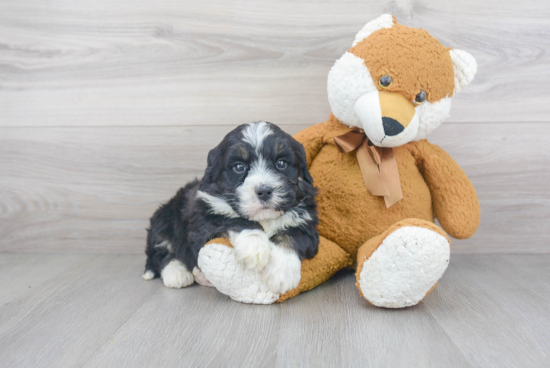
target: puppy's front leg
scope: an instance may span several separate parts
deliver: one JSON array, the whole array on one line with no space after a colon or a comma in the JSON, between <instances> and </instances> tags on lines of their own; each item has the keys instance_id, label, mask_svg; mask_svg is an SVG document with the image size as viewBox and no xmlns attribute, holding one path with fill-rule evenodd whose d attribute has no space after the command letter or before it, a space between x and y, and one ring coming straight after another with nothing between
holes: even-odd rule
<instances>
[{"instance_id":1,"label":"puppy's front leg","mask_svg":"<svg viewBox=\"0 0 550 368\"><path fill-rule=\"evenodd\" d=\"M290 228L272 237L271 250L271 256L269 261L262 273L263 280L273 292L282 294L297 287L301 279L301 261L306 258L311 258L317 253L319 240L318 234L314 226L307 228Z\"/></svg>"},{"instance_id":2,"label":"puppy's front leg","mask_svg":"<svg viewBox=\"0 0 550 368\"><path fill-rule=\"evenodd\" d=\"M246 268L253 269L261 269L265 267L268 262L270 254L270 240L264 231L253 229L246 229L239 232L233 231L229 231L229 239L235 250L236 257Z\"/></svg>"},{"instance_id":3,"label":"puppy's front leg","mask_svg":"<svg viewBox=\"0 0 550 368\"><path fill-rule=\"evenodd\" d=\"M282 294L297 287L301 278L301 262L296 252L292 249L272 243L270 257L268 264L262 272L262 278L272 292Z\"/></svg>"}]
</instances>

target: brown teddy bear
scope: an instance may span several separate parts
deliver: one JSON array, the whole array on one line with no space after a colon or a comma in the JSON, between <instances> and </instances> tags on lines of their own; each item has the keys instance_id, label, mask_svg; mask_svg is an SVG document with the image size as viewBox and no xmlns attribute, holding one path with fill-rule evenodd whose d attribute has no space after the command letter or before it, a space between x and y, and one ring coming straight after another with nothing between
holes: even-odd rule
<instances>
[{"instance_id":1,"label":"brown teddy bear","mask_svg":"<svg viewBox=\"0 0 550 368\"><path fill-rule=\"evenodd\" d=\"M425 30L411 28L398 24L392 15L383 15L369 23L357 34L352 47L335 63L328 76L328 94L332 112L327 122L315 125L298 133L295 137L305 148L310 172L319 191L318 197L320 245L318 254L312 259L303 261L301 280L298 287L281 295L271 292L261 278L261 271L245 269L237 260L227 239L213 239L199 253L199 266L207 280L221 292L243 302L267 304L282 301L320 285L342 268L355 267L359 293L375 306L397 308L416 305L432 290L447 268L450 254L450 240L446 233L457 239L469 238L476 230L481 216L475 189L457 163L443 149L424 140L449 114L452 96L471 82L477 70L475 59L464 51L444 47ZM436 217L443 229L433 222Z\"/></svg>"}]
</instances>

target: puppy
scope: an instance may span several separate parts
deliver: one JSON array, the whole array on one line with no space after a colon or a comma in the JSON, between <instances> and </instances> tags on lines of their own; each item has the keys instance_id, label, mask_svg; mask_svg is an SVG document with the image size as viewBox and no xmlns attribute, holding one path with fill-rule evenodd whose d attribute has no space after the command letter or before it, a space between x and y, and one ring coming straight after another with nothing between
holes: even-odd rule
<instances>
[{"instance_id":1,"label":"puppy","mask_svg":"<svg viewBox=\"0 0 550 368\"><path fill-rule=\"evenodd\" d=\"M313 181L308 171L305 153L302 145L275 125L263 121L239 126L225 136L221 143L208 153L207 166L203 179L192 181L178 191L174 197L156 211L150 220L146 248L147 260L143 277L147 280L160 276L167 287L177 288L186 287L196 281L204 286L209 284L197 265L199 250L210 240L217 237L226 237L232 242L237 259L247 268L261 270L263 280L273 292L283 293L296 287L300 281L301 261L306 258L311 258L317 253L319 238L317 230L318 220Z\"/></svg>"}]
</instances>

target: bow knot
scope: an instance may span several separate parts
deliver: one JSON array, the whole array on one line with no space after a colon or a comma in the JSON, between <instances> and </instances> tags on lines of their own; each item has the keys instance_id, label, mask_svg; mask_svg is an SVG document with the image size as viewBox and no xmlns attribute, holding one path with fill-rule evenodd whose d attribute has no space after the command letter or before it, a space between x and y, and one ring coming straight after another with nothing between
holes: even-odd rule
<instances>
[{"instance_id":1,"label":"bow knot","mask_svg":"<svg viewBox=\"0 0 550 368\"><path fill-rule=\"evenodd\" d=\"M371 143L363 130L355 129L345 134L334 137L334 141L340 152L345 153L356 151L356 155L366 188L372 195L385 197L384 198L387 209L403 198L398 170L393 148L377 147Z\"/></svg>"}]
</instances>

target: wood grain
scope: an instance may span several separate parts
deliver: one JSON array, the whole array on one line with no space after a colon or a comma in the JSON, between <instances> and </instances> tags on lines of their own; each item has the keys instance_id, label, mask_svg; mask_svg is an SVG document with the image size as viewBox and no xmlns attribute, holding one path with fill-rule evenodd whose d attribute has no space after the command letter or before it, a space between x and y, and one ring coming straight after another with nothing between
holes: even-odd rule
<instances>
[{"instance_id":1,"label":"wood grain","mask_svg":"<svg viewBox=\"0 0 550 368\"><path fill-rule=\"evenodd\" d=\"M453 101L451 122L501 122L548 121L547 101L549 96L550 74L546 72L550 59L550 7L546 0L431 1L427 0L373 1L238 1L206 0L201 2L164 0L152 2L144 0L84 1L71 5L62 0L46 2L30 1L24 2L0 1L0 126L101 126L170 125L234 125L236 121L267 120L282 124L309 124L325 120L329 112L326 93L326 77L331 66L350 46L355 34L368 21L383 13L395 13L401 23L427 29L446 46L467 50L475 56L480 67L476 82Z\"/></svg>"},{"instance_id":2,"label":"wood grain","mask_svg":"<svg viewBox=\"0 0 550 368\"><path fill-rule=\"evenodd\" d=\"M376 308L358 296L353 273L341 272L320 287L280 304L265 306L246 305L235 302L213 289L196 285L180 290L166 289L159 279L147 282L140 278L145 256L131 255L78 255L40 268L29 267L27 272L33 279L43 272L53 275L56 271L48 268L60 267L64 270L37 287L28 289L23 282L18 285L18 296L6 303L0 303L0 367L220 367L381 367L546 367L550 344L550 317L547 306L549 301L550 255L452 255L449 268L435 290L419 306L395 310ZM17 255L17 262L31 264L35 254ZM8 263L16 255L0 254L0 264Z\"/></svg>"},{"instance_id":3,"label":"wood grain","mask_svg":"<svg viewBox=\"0 0 550 368\"><path fill-rule=\"evenodd\" d=\"M401 23L427 29L444 44L468 50L478 59L479 73L475 83L454 99L451 122L434 132L430 140L441 144L464 168L477 188L482 207L482 224L474 239L452 243L455 253L550 252L550 198L547 191L550 168L550 151L546 143L550 76L546 71L550 53L550 7L544 0L437 1L422 0L400 1L233 1L207 0L200 2L163 0L152 3L144 0L82 1L70 6L63 0L17 2L0 0L0 235L0 251L51 251L141 253L147 219L159 203L169 198L180 185L203 172L206 151L236 124L264 119L283 125L290 133L326 119L330 111L326 95L326 76L332 64L349 46L355 34L365 22L385 12L396 14Z\"/></svg>"},{"instance_id":4,"label":"wood grain","mask_svg":"<svg viewBox=\"0 0 550 368\"><path fill-rule=\"evenodd\" d=\"M481 207L481 223L478 231L472 238L465 241L453 241L453 250L462 253L529 253L550 252L550 196L547 185L550 181L550 149L547 138L550 134L549 125L544 123L504 124L464 124L444 125L434 132L430 140L444 148L462 167L476 188Z\"/></svg>"},{"instance_id":5,"label":"wood grain","mask_svg":"<svg viewBox=\"0 0 550 368\"><path fill-rule=\"evenodd\" d=\"M284 302L279 341L277 351L277 367L296 366L299 361L301 366L322 367L405 367L409 366L426 367L467 367L471 366L462 353L445 333L428 310L425 305L399 310L376 308L360 297L355 284L355 277L346 272L342 272L312 293L307 293Z\"/></svg>"},{"instance_id":6,"label":"wood grain","mask_svg":"<svg viewBox=\"0 0 550 368\"><path fill-rule=\"evenodd\" d=\"M72 128L4 128L0 129L0 232L0 250L12 252L55 251L128 253L139 253L143 251L148 219L159 204L171 197L180 186L195 177L201 177L206 164L206 153L232 128L228 126L201 127L94 127ZM550 252L550 233L547 220L550 216L550 199L547 192L550 179L550 153L546 139L550 134L550 125L542 123L523 124L445 124L434 133L432 141L445 148L463 168L477 189L482 211L481 225L474 237L465 241L453 241L453 253L539 253ZM292 134L304 127L291 125L282 127Z\"/></svg>"},{"instance_id":7,"label":"wood grain","mask_svg":"<svg viewBox=\"0 0 550 368\"><path fill-rule=\"evenodd\" d=\"M140 277L143 267L140 257L125 257L113 255L96 257L78 267L73 267L48 281L40 287L1 307L0 320L0 349L2 356L0 365L8 367L71 367L82 366L100 345L108 344L111 336L143 303L156 289L154 284L144 282Z\"/></svg>"},{"instance_id":8,"label":"wood grain","mask_svg":"<svg viewBox=\"0 0 550 368\"><path fill-rule=\"evenodd\" d=\"M20 296L34 288L42 288L44 283L64 272L71 268L77 268L94 257L94 255L51 254L23 254L14 253L0 255L0 305L3 305L11 300Z\"/></svg>"},{"instance_id":9,"label":"wood grain","mask_svg":"<svg viewBox=\"0 0 550 368\"><path fill-rule=\"evenodd\" d=\"M480 255L469 257L456 257L451 260L453 264L444 277L446 287L438 288L434 297L426 300L427 307L453 342L474 366L485 367L491 366L500 367L539 366L543 357L547 361L550 350L550 339L541 336L550 336L550 327L549 312L547 306L550 302L548 295L548 267L531 255L517 256L521 265L516 262L516 256L485 256ZM500 323L507 324L514 321L506 330L494 329L495 325ZM521 355L516 349L521 346ZM541 259L548 261L547 256Z\"/></svg>"}]
</instances>

